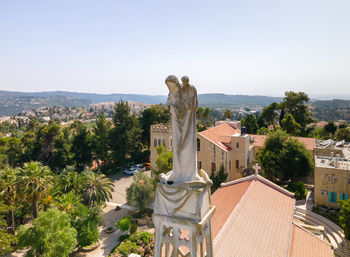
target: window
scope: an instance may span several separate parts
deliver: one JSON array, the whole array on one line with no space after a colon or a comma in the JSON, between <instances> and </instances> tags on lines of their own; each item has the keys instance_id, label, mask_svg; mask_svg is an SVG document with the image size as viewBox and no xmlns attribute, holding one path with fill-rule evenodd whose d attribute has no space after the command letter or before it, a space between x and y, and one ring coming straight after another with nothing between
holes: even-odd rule
<instances>
[{"instance_id":1,"label":"window","mask_svg":"<svg viewBox=\"0 0 350 257\"><path fill-rule=\"evenodd\" d=\"M236 169L239 168L239 160L236 160Z\"/></svg>"},{"instance_id":2,"label":"window","mask_svg":"<svg viewBox=\"0 0 350 257\"><path fill-rule=\"evenodd\" d=\"M216 168L216 163L214 162L212 162L211 167L211 171L214 172L215 172Z\"/></svg>"},{"instance_id":3,"label":"window","mask_svg":"<svg viewBox=\"0 0 350 257\"><path fill-rule=\"evenodd\" d=\"M224 151L222 149L222 157L221 155L222 159L222 164L224 161Z\"/></svg>"},{"instance_id":4,"label":"window","mask_svg":"<svg viewBox=\"0 0 350 257\"><path fill-rule=\"evenodd\" d=\"M213 151L214 161L216 158L216 148L214 144L213 146Z\"/></svg>"},{"instance_id":5,"label":"window","mask_svg":"<svg viewBox=\"0 0 350 257\"><path fill-rule=\"evenodd\" d=\"M154 139L154 145L156 148L157 144L157 139Z\"/></svg>"},{"instance_id":6,"label":"window","mask_svg":"<svg viewBox=\"0 0 350 257\"><path fill-rule=\"evenodd\" d=\"M349 185L350 183L350 177L347 182Z\"/></svg>"},{"instance_id":7,"label":"window","mask_svg":"<svg viewBox=\"0 0 350 257\"><path fill-rule=\"evenodd\" d=\"M337 201L337 193L335 192L328 192L328 202L331 202L336 203Z\"/></svg>"},{"instance_id":8,"label":"window","mask_svg":"<svg viewBox=\"0 0 350 257\"><path fill-rule=\"evenodd\" d=\"M199 170L200 169L202 168L201 161L198 161L198 166L197 164Z\"/></svg>"},{"instance_id":9,"label":"window","mask_svg":"<svg viewBox=\"0 0 350 257\"><path fill-rule=\"evenodd\" d=\"M231 161L229 161L229 169L231 169Z\"/></svg>"},{"instance_id":10,"label":"window","mask_svg":"<svg viewBox=\"0 0 350 257\"><path fill-rule=\"evenodd\" d=\"M330 175L328 175L327 178L327 182L331 184L332 184L336 181L334 181L334 176Z\"/></svg>"},{"instance_id":11,"label":"window","mask_svg":"<svg viewBox=\"0 0 350 257\"><path fill-rule=\"evenodd\" d=\"M200 151L200 139L197 138L197 151Z\"/></svg>"},{"instance_id":12,"label":"window","mask_svg":"<svg viewBox=\"0 0 350 257\"><path fill-rule=\"evenodd\" d=\"M163 138L162 143L164 146L165 147L166 146L165 139L164 140Z\"/></svg>"},{"instance_id":13,"label":"window","mask_svg":"<svg viewBox=\"0 0 350 257\"><path fill-rule=\"evenodd\" d=\"M161 140L159 138L158 140L158 145L160 145L161 144Z\"/></svg>"},{"instance_id":14,"label":"window","mask_svg":"<svg viewBox=\"0 0 350 257\"><path fill-rule=\"evenodd\" d=\"M239 142L236 143L236 148L239 148Z\"/></svg>"}]
</instances>

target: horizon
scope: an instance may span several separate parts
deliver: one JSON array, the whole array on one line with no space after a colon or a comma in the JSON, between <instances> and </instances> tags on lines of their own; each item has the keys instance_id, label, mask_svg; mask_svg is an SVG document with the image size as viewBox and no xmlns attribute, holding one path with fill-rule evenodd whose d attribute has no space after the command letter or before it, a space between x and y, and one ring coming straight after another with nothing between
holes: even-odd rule
<instances>
[{"instance_id":1,"label":"horizon","mask_svg":"<svg viewBox=\"0 0 350 257\"><path fill-rule=\"evenodd\" d=\"M200 94L212 93L213 90L231 95L260 95L283 96L285 91L302 91L310 95L350 95L350 74L347 69L350 65L350 35L348 31L350 24L350 17L346 14L350 8L350 2L344 0L335 2L310 0L289 2L269 1L263 3L253 0L248 2L206 1L179 1L174 5L160 1L118 2L107 0L97 3L90 1L61 1L57 3L36 0L29 2L4 2L0 3L0 77L1 90L11 90L23 92L50 91L61 90L105 94L110 93L164 95L169 93L163 81L169 74L188 75Z\"/></svg>"}]
</instances>

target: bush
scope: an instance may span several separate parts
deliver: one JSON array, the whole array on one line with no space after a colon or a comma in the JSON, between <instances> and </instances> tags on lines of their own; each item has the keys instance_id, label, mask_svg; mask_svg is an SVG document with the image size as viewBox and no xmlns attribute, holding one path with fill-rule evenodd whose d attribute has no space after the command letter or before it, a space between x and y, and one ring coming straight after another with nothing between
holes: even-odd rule
<instances>
[{"instance_id":1,"label":"bush","mask_svg":"<svg viewBox=\"0 0 350 257\"><path fill-rule=\"evenodd\" d=\"M20 246L21 248L26 247L30 247L28 254L28 256L64 257L68 257L74 248L77 242L76 238L77 236L77 232L71 225L70 218L67 214L55 209L49 209L45 212L42 212L33 222L33 226L28 227L26 226L21 226L18 234Z\"/></svg>"},{"instance_id":2,"label":"bush","mask_svg":"<svg viewBox=\"0 0 350 257\"><path fill-rule=\"evenodd\" d=\"M127 216L119 220L115 223L115 226L119 229L124 232L127 232L129 230L131 223L131 217L129 216Z\"/></svg>"},{"instance_id":3,"label":"bush","mask_svg":"<svg viewBox=\"0 0 350 257\"><path fill-rule=\"evenodd\" d=\"M79 246L82 247L88 246L98 241L99 237L98 225L101 221L101 217L100 217L97 209L90 209L82 204L79 204L75 210L70 213L72 226L76 229L78 233L77 238Z\"/></svg>"},{"instance_id":4,"label":"bush","mask_svg":"<svg viewBox=\"0 0 350 257\"><path fill-rule=\"evenodd\" d=\"M296 183L290 182L288 185L287 189L290 191L295 193L295 198L298 200L305 200L307 195L307 189L305 183L303 181L299 181Z\"/></svg>"},{"instance_id":5,"label":"bush","mask_svg":"<svg viewBox=\"0 0 350 257\"><path fill-rule=\"evenodd\" d=\"M144 210L145 209L147 205L151 204L154 198L155 193L154 192L154 186L152 182L152 179L147 175L143 173L137 173L134 177L134 181L126 191L127 195L127 200L129 204L140 209L140 210Z\"/></svg>"},{"instance_id":6,"label":"bush","mask_svg":"<svg viewBox=\"0 0 350 257\"><path fill-rule=\"evenodd\" d=\"M134 234L137 230L137 228L138 228L136 223L132 223L134 224L131 224L130 229L130 234Z\"/></svg>"},{"instance_id":7,"label":"bush","mask_svg":"<svg viewBox=\"0 0 350 257\"><path fill-rule=\"evenodd\" d=\"M110 255L110 257L127 257L131 253L139 254L143 257L152 257L154 254L154 235L148 232L136 232L136 233L129 236L126 240L122 242L114 249Z\"/></svg>"}]
</instances>

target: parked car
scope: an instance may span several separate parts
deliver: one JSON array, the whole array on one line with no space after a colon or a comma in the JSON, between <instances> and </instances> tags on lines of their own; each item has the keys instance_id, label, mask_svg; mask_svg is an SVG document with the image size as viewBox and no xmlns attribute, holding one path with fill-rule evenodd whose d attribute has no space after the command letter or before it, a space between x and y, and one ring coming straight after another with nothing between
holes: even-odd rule
<instances>
[{"instance_id":1,"label":"parked car","mask_svg":"<svg viewBox=\"0 0 350 257\"><path fill-rule=\"evenodd\" d=\"M127 175L133 175L138 171L134 170L136 169L131 168L123 170L123 173Z\"/></svg>"},{"instance_id":2,"label":"parked car","mask_svg":"<svg viewBox=\"0 0 350 257\"><path fill-rule=\"evenodd\" d=\"M145 170L143 165L141 164L135 164L137 165L132 165L131 168L136 170L139 171L144 171Z\"/></svg>"}]
</instances>

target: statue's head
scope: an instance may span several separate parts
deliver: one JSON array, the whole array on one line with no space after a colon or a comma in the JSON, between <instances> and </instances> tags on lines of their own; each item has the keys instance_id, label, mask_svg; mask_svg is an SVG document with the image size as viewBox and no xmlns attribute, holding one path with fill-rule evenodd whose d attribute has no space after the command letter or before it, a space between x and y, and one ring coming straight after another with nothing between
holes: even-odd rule
<instances>
[{"instance_id":1,"label":"statue's head","mask_svg":"<svg viewBox=\"0 0 350 257\"><path fill-rule=\"evenodd\" d=\"M183 76L181 79L181 80L183 84L184 85L188 85L189 81L189 77L187 76Z\"/></svg>"},{"instance_id":2,"label":"statue's head","mask_svg":"<svg viewBox=\"0 0 350 257\"><path fill-rule=\"evenodd\" d=\"M166 78L165 82L168 87L170 92L177 92L180 87L179 81L175 75L171 75Z\"/></svg>"}]
</instances>

